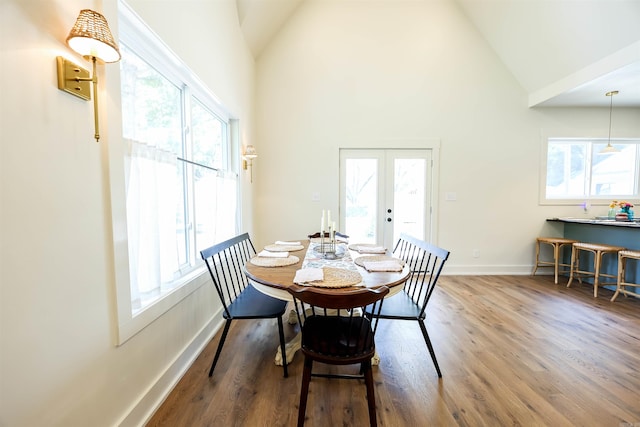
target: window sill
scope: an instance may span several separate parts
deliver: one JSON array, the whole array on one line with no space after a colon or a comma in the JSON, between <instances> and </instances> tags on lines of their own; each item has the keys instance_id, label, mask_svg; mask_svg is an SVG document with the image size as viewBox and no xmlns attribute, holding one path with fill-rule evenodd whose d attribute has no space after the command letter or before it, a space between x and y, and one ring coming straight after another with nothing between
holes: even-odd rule
<instances>
[{"instance_id":1,"label":"window sill","mask_svg":"<svg viewBox=\"0 0 640 427\"><path fill-rule=\"evenodd\" d=\"M119 346L123 344L128 340L180 302L203 285L208 282L209 278L208 272L203 265L184 277L182 282L173 289L165 294L160 296L152 303L134 313L127 319L120 319L118 327L118 332L117 345Z\"/></svg>"}]
</instances>

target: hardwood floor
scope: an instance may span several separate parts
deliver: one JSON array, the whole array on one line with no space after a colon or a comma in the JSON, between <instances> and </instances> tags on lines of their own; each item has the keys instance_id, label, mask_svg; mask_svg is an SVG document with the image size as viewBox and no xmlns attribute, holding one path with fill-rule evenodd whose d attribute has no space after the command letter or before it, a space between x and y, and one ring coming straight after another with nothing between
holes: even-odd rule
<instances>
[{"instance_id":1,"label":"hardwood floor","mask_svg":"<svg viewBox=\"0 0 640 427\"><path fill-rule=\"evenodd\" d=\"M613 293L603 288L594 300L592 286L576 284L567 290L564 284L554 285L552 276L442 276L430 303L427 325L443 375L439 381L416 322L382 321L376 337L381 364L374 368L378 422L380 426L594 426L629 427L640 425L640 299L619 297L613 304L609 300ZM213 378L206 376L220 335L215 337L149 422L150 426L296 426L303 357L298 353L289 367L289 378L282 378L282 369L272 363L278 343L276 321L237 321L232 327ZM315 378L311 382L305 427L369 425L364 382ZM296 333L298 327L284 324L288 339Z\"/></svg>"}]
</instances>

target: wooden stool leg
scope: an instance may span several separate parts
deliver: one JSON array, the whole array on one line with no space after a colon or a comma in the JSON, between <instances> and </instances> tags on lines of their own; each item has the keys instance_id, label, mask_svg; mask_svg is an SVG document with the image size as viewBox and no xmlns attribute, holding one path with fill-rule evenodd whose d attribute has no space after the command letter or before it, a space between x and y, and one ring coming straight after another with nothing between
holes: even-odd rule
<instances>
[{"instance_id":1,"label":"wooden stool leg","mask_svg":"<svg viewBox=\"0 0 640 427\"><path fill-rule=\"evenodd\" d=\"M619 294L621 289L621 283L624 281L625 275L624 271L626 258L618 256L618 264L617 285L616 290L614 294L611 299L611 303L612 301L613 303Z\"/></svg>"},{"instance_id":2,"label":"wooden stool leg","mask_svg":"<svg viewBox=\"0 0 640 427\"><path fill-rule=\"evenodd\" d=\"M562 245L560 244L553 244L554 256L554 264L555 262L554 269L554 274L555 272L554 278L555 284L558 284L558 277L559 261L559 257L560 249Z\"/></svg>"},{"instance_id":3,"label":"wooden stool leg","mask_svg":"<svg viewBox=\"0 0 640 427\"><path fill-rule=\"evenodd\" d=\"M603 255L601 251L596 251L595 255L594 253L595 258L594 263L594 297L597 297L599 282L600 269L602 257Z\"/></svg>"},{"instance_id":4,"label":"wooden stool leg","mask_svg":"<svg viewBox=\"0 0 640 427\"><path fill-rule=\"evenodd\" d=\"M531 276L534 276L537 270L539 263L540 245L541 245L540 241L536 241L536 252L534 268L531 274Z\"/></svg>"},{"instance_id":5,"label":"wooden stool leg","mask_svg":"<svg viewBox=\"0 0 640 427\"><path fill-rule=\"evenodd\" d=\"M571 259L570 264L570 276L566 287L570 287L574 276L575 264L577 256L578 251L580 250L572 247Z\"/></svg>"}]
</instances>

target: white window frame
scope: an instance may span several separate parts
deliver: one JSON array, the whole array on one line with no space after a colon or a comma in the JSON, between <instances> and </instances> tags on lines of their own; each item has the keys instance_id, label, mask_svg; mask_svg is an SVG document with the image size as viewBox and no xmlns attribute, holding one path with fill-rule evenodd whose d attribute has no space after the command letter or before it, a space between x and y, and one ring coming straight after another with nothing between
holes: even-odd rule
<instances>
[{"instance_id":1,"label":"white window frame","mask_svg":"<svg viewBox=\"0 0 640 427\"><path fill-rule=\"evenodd\" d=\"M540 205L581 205L587 202L593 205L609 205L612 199L640 200L640 165L636 165L636 194L632 195L615 195L597 196L593 195L579 196L572 198L547 198L546 191L548 145L550 140L585 141L594 144L607 144L608 138L570 137L544 137L542 141L539 183L539 201ZM640 151L640 138L611 138L611 144L629 143L630 142L638 144L638 148Z\"/></svg>"},{"instance_id":2,"label":"white window frame","mask_svg":"<svg viewBox=\"0 0 640 427\"><path fill-rule=\"evenodd\" d=\"M124 145L120 119L109 121L118 125L109 125L109 133L115 134L116 138L111 138L108 150L112 213L114 252L115 294L117 310L117 324L116 345L121 345L200 287L210 280L203 262L182 277L173 290L145 308L133 314L131 299L128 243L126 219L126 197L124 165ZM239 150L238 123L204 84L143 21L123 0L118 0L118 37L129 46L135 46L135 53L139 55L152 66L160 66L164 75L183 81L193 96L201 100L207 100L207 105L217 115L229 122L230 148L232 152ZM119 77L110 79L107 84L107 93L118 93L112 99L116 105L109 110L110 114L119 113L120 90L120 81ZM240 188L238 179L236 215L236 228L240 227ZM229 153L233 161L230 162L236 174L238 167L236 156Z\"/></svg>"}]
</instances>

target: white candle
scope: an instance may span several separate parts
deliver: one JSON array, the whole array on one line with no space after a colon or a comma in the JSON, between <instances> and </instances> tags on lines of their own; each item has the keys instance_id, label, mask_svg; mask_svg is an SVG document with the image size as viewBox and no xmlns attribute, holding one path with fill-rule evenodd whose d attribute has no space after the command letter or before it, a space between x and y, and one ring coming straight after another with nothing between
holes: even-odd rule
<instances>
[{"instance_id":1,"label":"white candle","mask_svg":"<svg viewBox=\"0 0 640 427\"><path fill-rule=\"evenodd\" d=\"M330 210L327 210L327 225L330 225L331 223L331 217Z\"/></svg>"},{"instance_id":2,"label":"white candle","mask_svg":"<svg viewBox=\"0 0 640 427\"><path fill-rule=\"evenodd\" d=\"M321 233L324 233L325 227L325 210L322 211L321 224Z\"/></svg>"}]
</instances>

